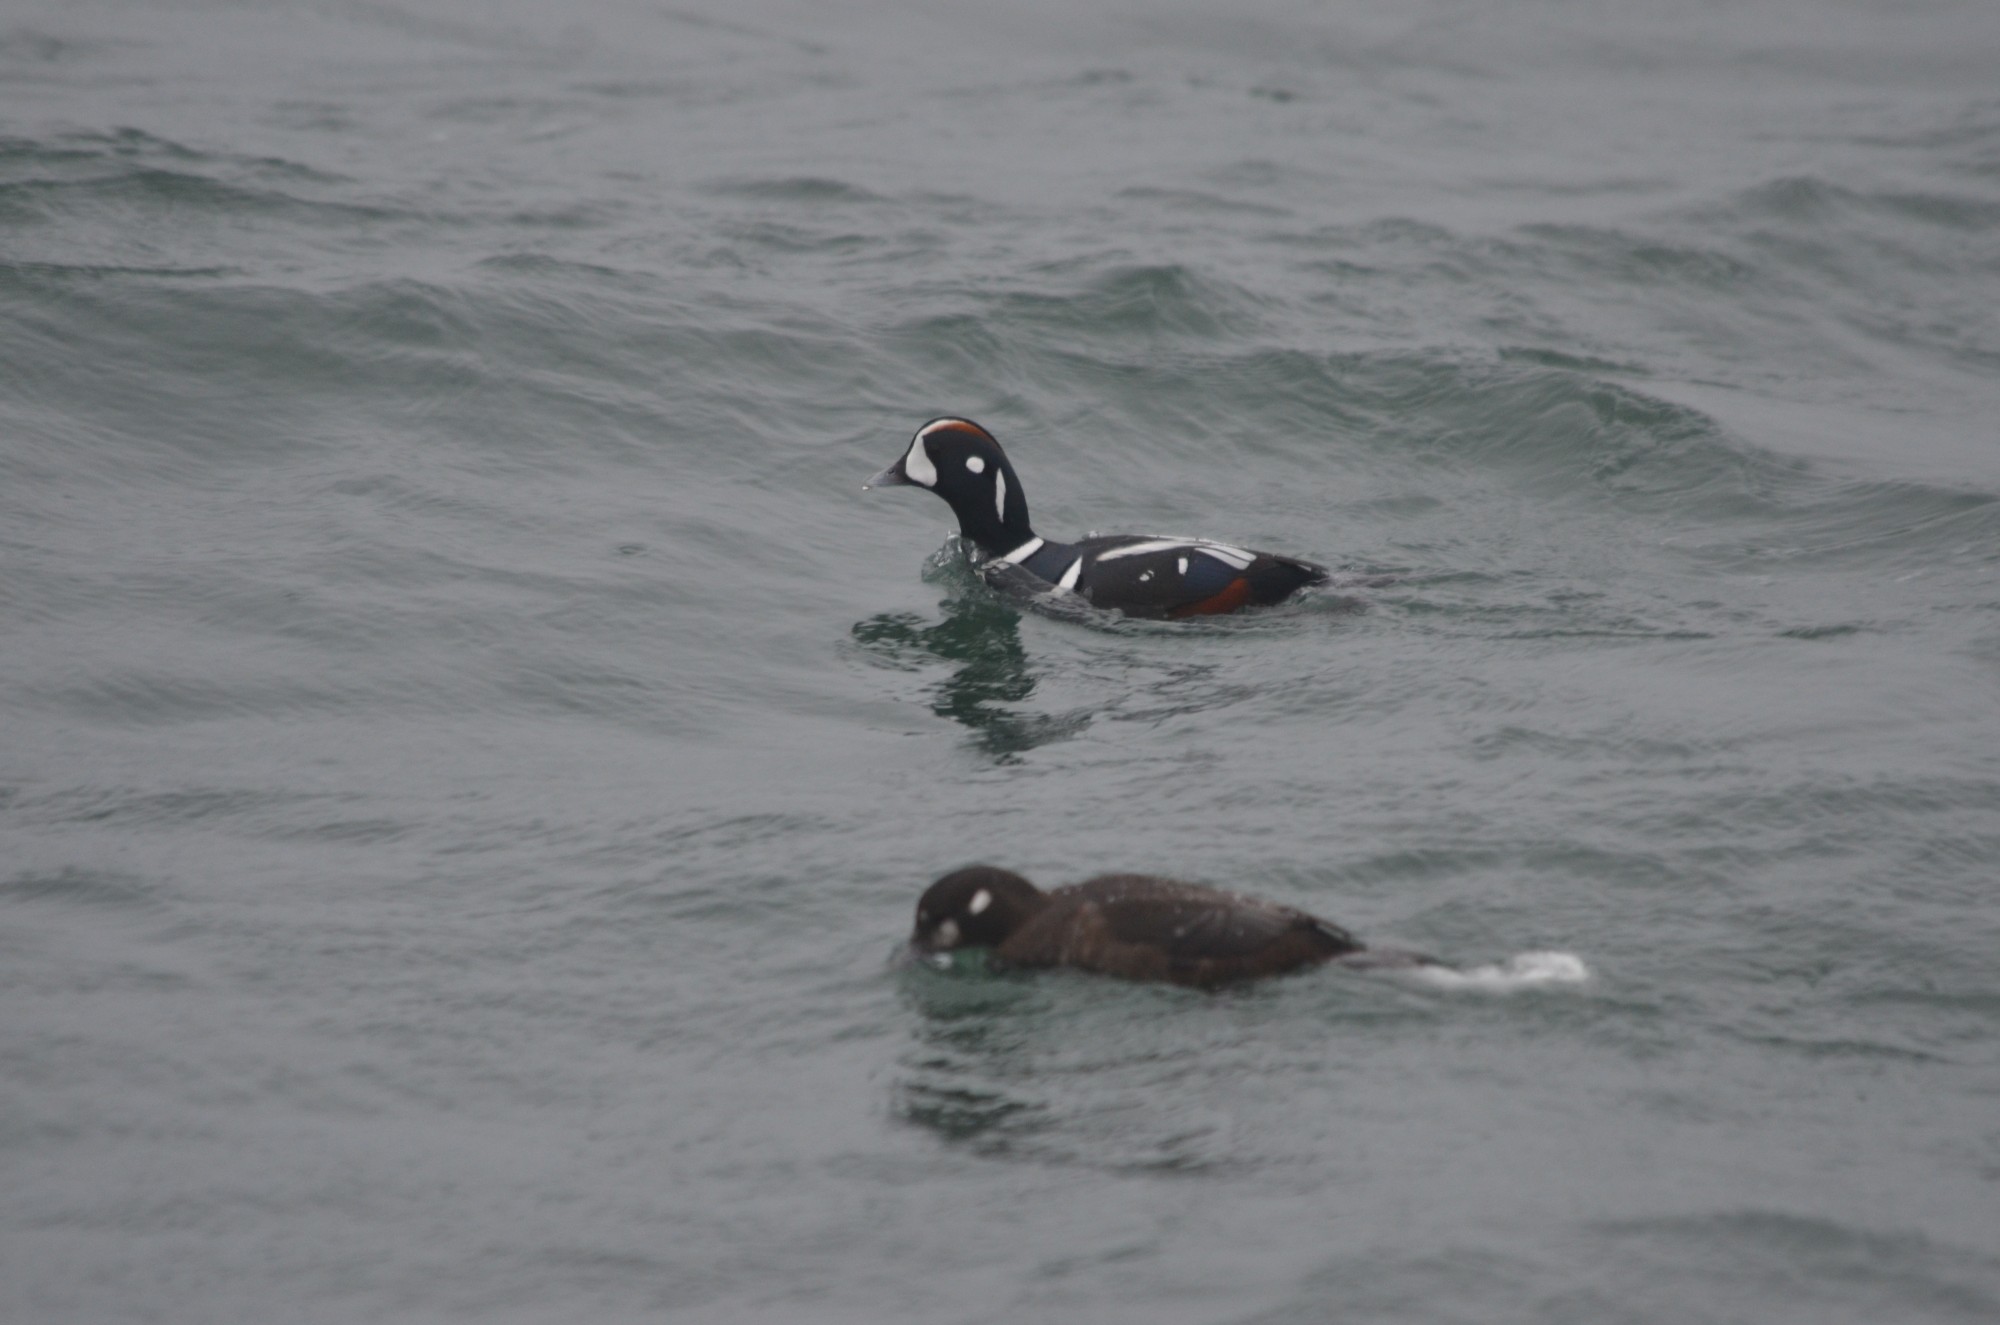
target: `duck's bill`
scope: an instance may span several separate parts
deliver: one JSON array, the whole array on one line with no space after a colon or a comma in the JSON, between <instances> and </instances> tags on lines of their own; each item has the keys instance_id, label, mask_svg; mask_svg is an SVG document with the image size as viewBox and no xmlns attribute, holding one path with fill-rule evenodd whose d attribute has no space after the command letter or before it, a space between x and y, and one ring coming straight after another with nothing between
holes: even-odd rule
<instances>
[{"instance_id":1,"label":"duck's bill","mask_svg":"<svg viewBox=\"0 0 2000 1325\"><path fill-rule=\"evenodd\" d=\"M863 484L863 491L890 486L906 486L913 485L911 480L903 473L900 460L875 474Z\"/></svg>"}]
</instances>

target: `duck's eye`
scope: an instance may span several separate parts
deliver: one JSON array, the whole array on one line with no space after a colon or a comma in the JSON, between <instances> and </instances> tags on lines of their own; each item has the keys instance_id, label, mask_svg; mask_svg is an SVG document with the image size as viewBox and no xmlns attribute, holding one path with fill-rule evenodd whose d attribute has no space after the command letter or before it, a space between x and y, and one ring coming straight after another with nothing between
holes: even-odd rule
<instances>
[{"instance_id":1,"label":"duck's eye","mask_svg":"<svg viewBox=\"0 0 2000 1325\"><path fill-rule=\"evenodd\" d=\"M979 455L968 456L965 462L966 469L974 474L981 474L985 467L985 462Z\"/></svg>"}]
</instances>

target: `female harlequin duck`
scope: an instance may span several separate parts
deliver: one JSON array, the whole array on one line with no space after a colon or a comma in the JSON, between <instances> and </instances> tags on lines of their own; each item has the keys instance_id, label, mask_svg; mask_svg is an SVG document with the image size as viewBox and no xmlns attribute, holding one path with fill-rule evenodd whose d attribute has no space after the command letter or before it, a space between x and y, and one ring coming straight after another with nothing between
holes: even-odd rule
<instances>
[{"instance_id":1,"label":"female harlequin duck","mask_svg":"<svg viewBox=\"0 0 2000 1325\"><path fill-rule=\"evenodd\" d=\"M984 427L965 419L945 416L920 427L902 458L870 479L864 488L906 484L928 488L948 502L958 517L961 533L986 553L985 569L1020 568L1041 582L1075 593L1094 606L1144 618L1182 617L1231 612L1243 607L1275 604L1304 587L1326 581L1327 569L1306 561L1198 539L1126 535L1094 536L1072 543L1051 542L1033 533L1022 487L1000 445Z\"/></svg>"},{"instance_id":2,"label":"female harlequin duck","mask_svg":"<svg viewBox=\"0 0 2000 1325\"><path fill-rule=\"evenodd\" d=\"M1204 989L1338 960L1349 966L1401 968L1442 965L1415 953L1368 949L1345 929L1296 909L1146 874L1109 874L1045 893L1017 873L976 864L938 878L919 900L911 946L921 954L936 954L967 947L988 948L999 965L1027 968L1064 966L1139 980L1162 980Z\"/></svg>"}]
</instances>

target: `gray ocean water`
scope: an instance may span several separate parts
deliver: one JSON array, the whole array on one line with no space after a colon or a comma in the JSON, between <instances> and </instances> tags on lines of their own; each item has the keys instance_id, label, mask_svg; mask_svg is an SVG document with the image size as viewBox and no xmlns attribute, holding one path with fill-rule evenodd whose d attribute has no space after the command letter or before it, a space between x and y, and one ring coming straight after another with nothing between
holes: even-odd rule
<instances>
[{"instance_id":1,"label":"gray ocean water","mask_svg":"<svg viewBox=\"0 0 2000 1325\"><path fill-rule=\"evenodd\" d=\"M2000 1292L2000 5L1842 0L995 4L12 0L0 14L0 1315L16 1321L1993 1322ZM1146 869L1266 895L1472 971L1456 984L1324 971L1212 996L1085 977L912 969L893 960L924 884L974 859L1054 882ZM1192 532L1326 561L1340 583L1272 613L1168 626L1052 619L994 597L948 546L949 511L924 492L858 490L928 417L973 416L1007 443L1043 533Z\"/></svg>"}]
</instances>

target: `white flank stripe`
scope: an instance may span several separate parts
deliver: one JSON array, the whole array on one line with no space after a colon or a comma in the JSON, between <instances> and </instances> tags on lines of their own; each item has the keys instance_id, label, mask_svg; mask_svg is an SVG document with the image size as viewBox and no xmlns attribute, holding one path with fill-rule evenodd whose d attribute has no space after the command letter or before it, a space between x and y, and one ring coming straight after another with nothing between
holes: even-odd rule
<instances>
[{"instance_id":1,"label":"white flank stripe","mask_svg":"<svg viewBox=\"0 0 2000 1325\"><path fill-rule=\"evenodd\" d=\"M1202 543L1195 546L1197 550L1221 562L1235 570L1242 570L1248 567L1255 558L1255 554L1226 545Z\"/></svg>"},{"instance_id":2,"label":"white flank stripe","mask_svg":"<svg viewBox=\"0 0 2000 1325\"><path fill-rule=\"evenodd\" d=\"M1199 539L1177 538L1156 538L1100 553L1097 560L1103 561L1178 549L1198 551L1210 556L1237 570L1245 569L1255 558L1255 553L1232 546Z\"/></svg>"},{"instance_id":3,"label":"white flank stripe","mask_svg":"<svg viewBox=\"0 0 2000 1325\"><path fill-rule=\"evenodd\" d=\"M1039 537L1034 537L1018 547L998 558L999 562L1018 565L1041 549L1045 541Z\"/></svg>"},{"instance_id":4,"label":"white flank stripe","mask_svg":"<svg viewBox=\"0 0 2000 1325\"><path fill-rule=\"evenodd\" d=\"M1149 553L1193 546L1192 540L1174 538L1163 538L1150 540L1099 553L1097 558L1100 562Z\"/></svg>"},{"instance_id":5,"label":"white flank stripe","mask_svg":"<svg viewBox=\"0 0 2000 1325\"><path fill-rule=\"evenodd\" d=\"M1004 471L995 470L995 504L997 517L1004 525L1007 487Z\"/></svg>"},{"instance_id":6,"label":"white flank stripe","mask_svg":"<svg viewBox=\"0 0 2000 1325\"><path fill-rule=\"evenodd\" d=\"M1058 587L1065 590L1073 590L1079 578L1083 564L1083 558L1079 556L1066 570L1058 582Z\"/></svg>"}]
</instances>

